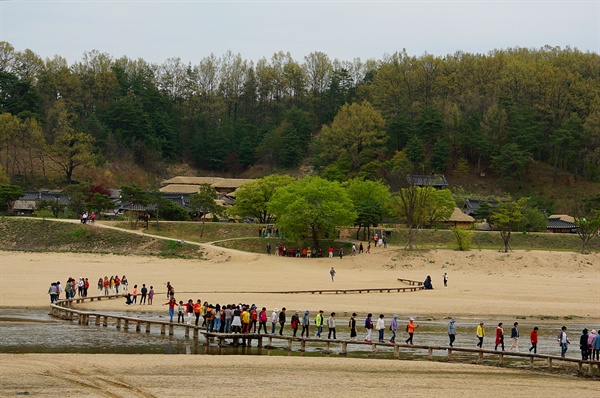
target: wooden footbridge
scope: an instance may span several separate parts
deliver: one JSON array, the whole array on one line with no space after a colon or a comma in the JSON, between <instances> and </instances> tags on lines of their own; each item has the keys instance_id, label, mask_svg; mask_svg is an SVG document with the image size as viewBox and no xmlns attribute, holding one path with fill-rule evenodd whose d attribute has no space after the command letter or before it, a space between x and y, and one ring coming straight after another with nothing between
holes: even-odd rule
<instances>
[{"instance_id":1,"label":"wooden footbridge","mask_svg":"<svg viewBox=\"0 0 600 398\"><path fill-rule=\"evenodd\" d=\"M324 353L330 354L336 352L340 355L347 355L352 347L356 347L355 352L369 350L374 355L390 355L394 358L406 358L425 357L431 360L443 360L448 361L457 360L481 364L492 361L501 365L516 362L521 365L533 369L544 369L551 371L556 368L565 369L565 364L575 364L578 374L596 378L600 377L600 361L587 361L548 355L441 346L397 344L346 340L292 337L288 335L250 333L246 334L209 332L204 328L192 325L155 320L148 320L120 315L78 310L74 308L74 304L104 300L123 299L122 295L109 295L57 301L51 305L51 315L58 318L75 321L82 325L92 325L107 327L113 327L117 330L128 331L133 329L137 333L149 333L159 330L161 335L173 336L176 332L199 343L201 336L206 346L215 345L220 348L230 345L237 346L251 346L255 342L258 349L284 349L291 353L293 351L305 352L309 346L322 348Z\"/></svg>"}]
</instances>

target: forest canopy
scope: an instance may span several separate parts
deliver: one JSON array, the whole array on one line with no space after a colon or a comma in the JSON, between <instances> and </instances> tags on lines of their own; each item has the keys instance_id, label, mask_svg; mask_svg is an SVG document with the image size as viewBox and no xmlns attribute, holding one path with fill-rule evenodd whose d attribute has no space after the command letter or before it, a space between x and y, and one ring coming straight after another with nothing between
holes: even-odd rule
<instances>
[{"instance_id":1,"label":"forest canopy","mask_svg":"<svg viewBox=\"0 0 600 398\"><path fill-rule=\"evenodd\" d=\"M173 57L158 65L90 50L72 65L59 55L44 60L30 50L17 51L9 43L0 41L0 176L14 184L32 187L103 178L106 184L122 184L110 176L116 167L132 164L148 173L160 174L165 163L187 163L203 170L236 176L257 165L279 170L308 166L328 179L342 181L356 176L389 182L387 172L398 167L411 168L423 174L438 173L464 165L522 183L532 161L547 163L556 171L564 171L600 182L600 57L596 54L569 48L544 47L539 49L514 48L492 51L487 54L454 53L443 57L426 54L417 57L403 51L387 55L380 60L338 60L316 51L298 61L282 51L253 63L230 51L219 57L212 54L191 65ZM98 171L93 175L84 174L89 167ZM59 171L53 176L48 171L53 168Z\"/></svg>"}]
</instances>

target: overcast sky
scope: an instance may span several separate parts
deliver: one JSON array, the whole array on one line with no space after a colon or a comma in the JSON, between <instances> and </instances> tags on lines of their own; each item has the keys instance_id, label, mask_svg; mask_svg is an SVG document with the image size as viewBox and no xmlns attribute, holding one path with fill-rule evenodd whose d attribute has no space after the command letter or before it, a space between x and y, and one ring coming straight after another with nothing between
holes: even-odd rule
<instances>
[{"instance_id":1,"label":"overcast sky","mask_svg":"<svg viewBox=\"0 0 600 398\"><path fill-rule=\"evenodd\" d=\"M300 63L304 56L315 51L321 51L333 58L343 60L380 58L405 48L410 55L434 54L443 55L457 52L487 53L491 50L512 47L570 46L585 51L600 53L600 0L524 1L449 0L427 1L420 0L356 1L231 1L165 0L157 1L87 0L67 1L45 0L0 0L0 40L9 42L18 51L30 49L44 58L59 54L72 63L81 59L83 53L94 49L116 57L143 58L148 62L161 63L172 56L194 64L212 53L219 57L230 50L248 60L269 59L277 51L289 52Z\"/></svg>"}]
</instances>

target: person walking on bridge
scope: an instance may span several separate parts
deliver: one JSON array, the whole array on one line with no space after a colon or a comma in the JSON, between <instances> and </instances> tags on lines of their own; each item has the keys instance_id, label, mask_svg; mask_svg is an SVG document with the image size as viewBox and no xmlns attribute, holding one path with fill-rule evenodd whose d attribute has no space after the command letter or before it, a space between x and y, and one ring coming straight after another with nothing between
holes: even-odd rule
<instances>
[{"instance_id":1,"label":"person walking on bridge","mask_svg":"<svg viewBox=\"0 0 600 398\"><path fill-rule=\"evenodd\" d=\"M419 327L418 325L415 325L413 316L409 318L409 322L407 325L406 331L408 332L409 336L407 340L404 342L407 344L413 345L413 338L415 330L415 329Z\"/></svg>"}]
</instances>

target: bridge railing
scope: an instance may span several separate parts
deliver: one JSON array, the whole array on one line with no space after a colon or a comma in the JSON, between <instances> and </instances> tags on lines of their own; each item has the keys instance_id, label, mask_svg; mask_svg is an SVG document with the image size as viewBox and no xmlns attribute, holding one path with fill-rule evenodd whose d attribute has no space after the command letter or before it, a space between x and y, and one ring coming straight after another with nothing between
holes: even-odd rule
<instances>
[{"instance_id":1,"label":"bridge railing","mask_svg":"<svg viewBox=\"0 0 600 398\"><path fill-rule=\"evenodd\" d=\"M107 296L83 297L68 300L58 300L51 304L51 316L73 321L77 319L78 323L82 325L94 324L98 326L108 327L113 325L118 330L128 331L135 328L136 333L144 332L149 334L153 328L160 328L160 334L173 336L176 330L183 330L184 337L198 340L201 335L207 346L215 341L219 348L226 346L229 339L235 347L241 344L251 346L253 340L257 341L257 347L269 349L276 348L275 343L282 342L285 350L292 351L294 344L299 345L298 351L304 352L310 344L319 347L325 346L324 353L333 353L332 346L340 346L340 355L347 355L352 346L370 346L372 353L381 353L390 352L394 358L401 358L401 353L414 355L415 351L421 351L429 360L434 360L434 352L443 351L446 360L458 359L457 355L461 353L472 354L477 363L483 363L485 359L497 358L500 365L504 364L508 359L524 359L528 362L530 369L534 367L534 361L544 361L546 370L551 371L557 363L576 363L578 373L584 374L584 365L587 369L587 374L592 377L600 376L600 361L583 360L549 355L456 347L397 344L348 340L309 338L272 334L246 333L248 334L211 332L202 327L183 323L173 323L165 321L144 319L120 315L73 309L73 304L122 298L122 295L111 295Z\"/></svg>"}]
</instances>

